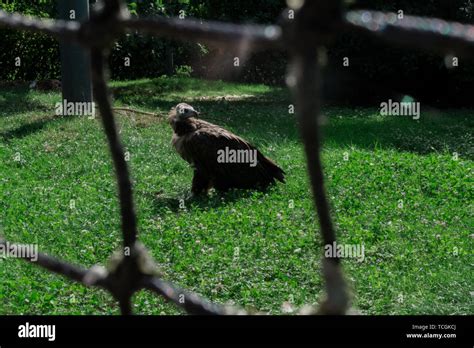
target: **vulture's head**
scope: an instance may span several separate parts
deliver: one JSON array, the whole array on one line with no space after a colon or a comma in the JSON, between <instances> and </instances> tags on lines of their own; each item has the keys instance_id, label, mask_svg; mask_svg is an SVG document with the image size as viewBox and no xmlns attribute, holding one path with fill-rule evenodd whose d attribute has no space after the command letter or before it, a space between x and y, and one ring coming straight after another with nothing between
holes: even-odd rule
<instances>
[{"instance_id":1,"label":"vulture's head","mask_svg":"<svg viewBox=\"0 0 474 348\"><path fill-rule=\"evenodd\" d=\"M190 105L185 103L178 103L172 110L172 114L174 114L175 119L179 121L182 121L191 117L196 117L200 114Z\"/></svg>"}]
</instances>

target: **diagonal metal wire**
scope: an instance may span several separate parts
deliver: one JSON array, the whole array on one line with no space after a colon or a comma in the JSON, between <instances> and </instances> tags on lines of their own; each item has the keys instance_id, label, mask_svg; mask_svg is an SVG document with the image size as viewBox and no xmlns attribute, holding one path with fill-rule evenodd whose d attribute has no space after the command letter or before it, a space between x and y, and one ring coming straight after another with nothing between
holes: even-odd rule
<instances>
[{"instance_id":1,"label":"diagonal metal wire","mask_svg":"<svg viewBox=\"0 0 474 348\"><path fill-rule=\"evenodd\" d=\"M109 144L110 150L115 168L119 192L119 196L123 237L123 244L124 248L131 248L137 239L137 234L136 217L133 199L132 186L123 148L119 138L114 117L109 100L108 91L105 81L105 74L104 70L105 60L105 56L101 50L95 48L91 50L91 60L92 78L94 89L94 96L99 108L103 125Z\"/></svg>"},{"instance_id":2,"label":"diagonal metal wire","mask_svg":"<svg viewBox=\"0 0 474 348\"><path fill-rule=\"evenodd\" d=\"M345 20L344 29L381 39L387 42L394 43L412 48L421 49L446 54L450 54L455 53L462 56L474 56L474 26L433 18L429 18L403 15L403 18L399 18L397 14L363 10L348 12L345 16Z\"/></svg>"},{"instance_id":3,"label":"diagonal metal wire","mask_svg":"<svg viewBox=\"0 0 474 348\"><path fill-rule=\"evenodd\" d=\"M137 226L130 175L116 126L105 77L107 50L120 33L136 30L176 39L228 46L243 44L254 51L261 49L287 49L291 57L289 68L288 83L295 95L298 124L304 147L312 190L319 221L323 244L331 244L337 240L325 191L321 154L321 141L319 128L321 75L318 60L318 51L320 47L330 43L334 36L344 31L356 32L386 41L437 52L465 55L474 55L474 26L452 23L436 19L407 16L399 21L396 14L362 10L343 13L341 0L320 0L304 1L302 6L295 10L295 20L282 20L278 26L246 25L159 17L147 19L130 19L121 0L102 0L102 7L92 13L90 20L84 22L36 19L0 11L0 27L46 33L58 39L78 42L91 50L91 64L95 99L98 105L116 173L121 215L121 226L123 237L123 248L111 258L111 263L107 269L97 266L85 269L40 253L35 263L46 269L88 286L96 286L108 290L118 301L122 314L132 314L131 298L135 292L144 289L156 293L191 314L223 315L228 314L251 314L241 308L216 304L163 279L148 267L152 262L145 249L137 240ZM318 307L311 310L304 309L299 313L345 314L349 301L339 259L323 258L322 267L326 290L326 298ZM7 242L0 238L0 245L6 246Z\"/></svg>"},{"instance_id":4,"label":"diagonal metal wire","mask_svg":"<svg viewBox=\"0 0 474 348\"><path fill-rule=\"evenodd\" d=\"M320 100L321 92L321 78L320 65L318 61L318 50L320 45L331 41L331 36L326 33L323 43L317 40L311 40L314 34L312 22L318 22L321 28L328 28L338 22L341 14L339 1L326 2L318 0L305 3L296 13L296 22L288 25L289 39L296 43L291 53L291 60L287 82L289 86L293 90L296 102L299 130L303 141L309 175L311 183L312 191L319 220L323 243L332 245L336 241L336 237L330 214L329 204L325 192L323 172L320 154L321 141L320 137L319 124L321 104ZM338 258L323 259L323 275L326 286L326 301L321 304L319 312L325 314L344 314L347 308L348 300L344 280L340 271L340 263ZM329 22L327 17L320 16L329 12L333 14Z\"/></svg>"},{"instance_id":5,"label":"diagonal metal wire","mask_svg":"<svg viewBox=\"0 0 474 348\"><path fill-rule=\"evenodd\" d=\"M22 257L27 261L34 263L50 271L64 276L69 279L85 284L83 285L92 285L107 288L107 284L103 277L94 277L90 284L85 281L90 270L77 266L71 264L57 259L53 257L49 256L45 254L39 253L34 261L31 257ZM7 243L4 239L0 239L0 244L5 248L18 248L18 244L13 244Z\"/></svg>"},{"instance_id":6,"label":"diagonal metal wire","mask_svg":"<svg viewBox=\"0 0 474 348\"><path fill-rule=\"evenodd\" d=\"M79 36L79 30L81 26L80 22L72 21L41 19L28 17L15 13L9 13L0 10L0 27L7 27L24 30L35 32L41 32L52 36L58 39L71 40L77 41Z\"/></svg>"},{"instance_id":7,"label":"diagonal metal wire","mask_svg":"<svg viewBox=\"0 0 474 348\"><path fill-rule=\"evenodd\" d=\"M160 36L188 41L197 41L204 42L208 44L217 44L221 46L233 46L239 42L245 42L248 47L254 50L283 47L281 27L274 25L240 25L227 23L208 21L200 21L192 19L185 20L176 18L157 17L148 19L129 19L122 21L121 25L128 29L132 29L150 33Z\"/></svg>"},{"instance_id":8,"label":"diagonal metal wire","mask_svg":"<svg viewBox=\"0 0 474 348\"><path fill-rule=\"evenodd\" d=\"M149 278L144 278L142 282L143 288L160 295L170 302L183 309L187 314L202 315L219 315L242 314L248 314L245 310L230 306L224 306L210 302L194 293L185 290L178 287L172 283L156 277L151 277Z\"/></svg>"}]
</instances>

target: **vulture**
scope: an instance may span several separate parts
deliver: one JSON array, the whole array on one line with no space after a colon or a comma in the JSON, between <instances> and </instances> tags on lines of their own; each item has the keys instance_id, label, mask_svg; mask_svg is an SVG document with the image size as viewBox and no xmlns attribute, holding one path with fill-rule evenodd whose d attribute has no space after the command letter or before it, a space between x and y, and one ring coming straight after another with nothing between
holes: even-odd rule
<instances>
[{"instance_id":1,"label":"vulture","mask_svg":"<svg viewBox=\"0 0 474 348\"><path fill-rule=\"evenodd\" d=\"M233 188L244 189L265 189L270 185L275 183L275 179L284 183L284 172L279 166L244 139L219 126L197 118L199 114L193 107L185 103L180 103L169 112L169 123L173 130L172 144L180 156L191 165L194 171L191 190L193 195L206 194L211 187L219 191L226 191Z\"/></svg>"}]
</instances>

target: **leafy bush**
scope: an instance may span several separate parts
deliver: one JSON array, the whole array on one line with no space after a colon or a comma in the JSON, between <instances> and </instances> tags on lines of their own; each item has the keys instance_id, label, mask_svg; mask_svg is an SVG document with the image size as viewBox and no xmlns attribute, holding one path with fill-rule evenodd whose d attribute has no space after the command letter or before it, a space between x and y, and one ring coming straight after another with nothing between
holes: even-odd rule
<instances>
[{"instance_id":1,"label":"leafy bush","mask_svg":"<svg viewBox=\"0 0 474 348\"><path fill-rule=\"evenodd\" d=\"M176 75L180 77L190 77L193 70L191 66L187 65L181 65L176 67Z\"/></svg>"}]
</instances>

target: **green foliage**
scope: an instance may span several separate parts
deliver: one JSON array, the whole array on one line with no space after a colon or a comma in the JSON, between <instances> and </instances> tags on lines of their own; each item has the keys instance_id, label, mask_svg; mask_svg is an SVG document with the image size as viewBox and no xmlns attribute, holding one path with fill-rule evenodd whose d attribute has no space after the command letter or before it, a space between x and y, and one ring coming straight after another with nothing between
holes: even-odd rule
<instances>
[{"instance_id":1,"label":"green foliage","mask_svg":"<svg viewBox=\"0 0 474 348\"><path fill-rule=\"evenodd\" d=\"M293 115L288 113L287 91L262 85L246 85L165 77L112 83L115 106L126 105L144 110L166 112L178 102L186 100L215 122L248 139L285 169L288 183L277 185L265 193L235 191L185 203L186 209L179 209L179 199L190 193L192 170L174 151L170 145L171 129L162 119L145 115L121 116L117 119L125 147L129 153L141 238L168 278L221 304L228 301L281 314L281 303L291 300L295 306L317 302L324 293L320 270L321 242L308 182L305 159ZM380 117L375 109L324 108L328 121L324 129L323 160L328 193L340 243L349 244L364 243L366 260L343 259L343 267L354 296L354 307L367 314L471 314L473 196L472 176L474 155L473 122L469 111L455 110L445 113L423 112L419 121L401 117ZM0 89L0 170L2 177L0 196L0 232L13 242L38 244L40 250L74 263L88 266L105 263L109 255L121 245L120 226L115 179L104 134L99 119L52 117L54 103L60 100L59 93L40 93L19 87L15 89ZM0 268L0 314L118 314L116 303L106 292L75 284L23 261L6 258ZM135 311L142 314L179 313L172 305L147 292L134 296ZM13 161L16 153L21 155L21 162Z\"/></svg>"},{"instance_id":2,"label":"green foliage","mask_svg":"<svg viewBox=\"0 0 474 348\"><path fill-rule=\"evenodd\" d=\"M1 44L0 57L0 80L28 80L39 79L58 78L59 74L59 46L56 40L46 35L37 33L31 33L8 29L0 29ZM0 2L0 9L10 12L19 12L27 15L36 16L44 18L56 18L56 13L53 0L44 2L16 0L17 1L4 1ZM20 58L20 66L16 66L17 58Z\"/></svg>"},{"instance_id":3,"label":"green foliage","mask_svg":"<svg viewBox=\"0 0 474 348\"><path fill-rule=\"evenodd\" d=\"M186 65L176 66L176 75L179 77L190 77L193 71L191 66Z\"/></svg>"}]
</instances>

